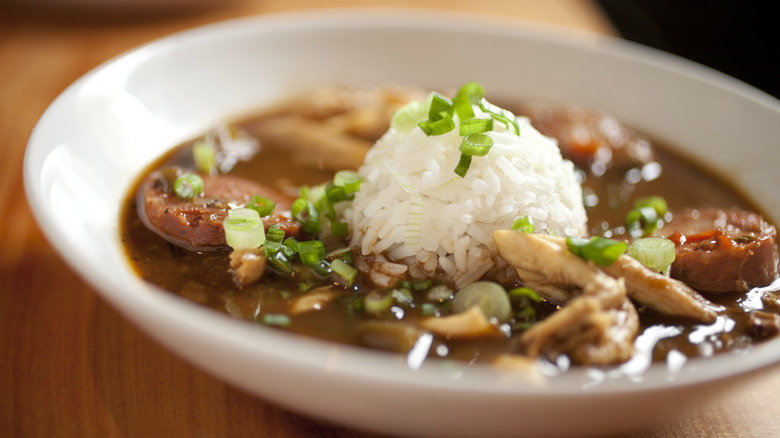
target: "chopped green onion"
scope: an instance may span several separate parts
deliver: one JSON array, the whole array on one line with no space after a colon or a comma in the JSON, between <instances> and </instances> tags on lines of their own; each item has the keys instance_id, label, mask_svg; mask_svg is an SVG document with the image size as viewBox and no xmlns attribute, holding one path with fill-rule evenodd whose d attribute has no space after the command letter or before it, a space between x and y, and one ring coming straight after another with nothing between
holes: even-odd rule
<instances>
[{"instance_id":1,"label":"chopped green onion","mask_svg":"<svg viewBox=\"0 0 780 438\"><path fill-rule=\"evenodd\" d=\"M290 316L283 314L263 314L262 317L262 322L267 325L285 327L289 326L291 322Z\"/></svg>"},{"instance_id":2,"label":"chopped green onion","mask_svg":"<svg viewBox=\"0 0 780 438\"><path fill-rule=\"evenodd\" d=\"M463 154L474 156L485 156L493 146L494 142L492 138L488 135L483 133L478 134L470 134L465 136L459 148L460 152Z\"/></svg>"},{"instance_id":3,"label":"chopped green onion","mask_svg":"<svg viewBox=\"0 0 780 438\"><path fill-rule=\"evenodd\" d=\"M403 306L412 306L414 303L414 298L411 291L405 288L398 289L393 289L391 293L396 303Z\"/></svg>"},{"instance_id":4,"label":"chopped green onion","mask_svg":"<svg viewBox=\"0 0 780 438\"><path fill-rule=\"evenodd\" d=\"M195 165L199 172L208 174L216 167L216 153L214 145L210 142L206 141L199 141L193 145L192 149L193 157Z\"/></svg>"},{"instance_id":5,"label":"chopped green onion","mask_svg":"<svg viewBox=\"0 0 780 438\"><path fill-rule=\"evenodd\" d=\"M465 175L469 168L472 160L472 157L473 156L461 153L460 159L458 164L453 172L461 177L465 177Z\"/></svg>"},{"instance_id":6,"label":"chopped green onion","mask_svg":"<svg viewBox=\"0 0 780 438\"><path fill-rule=\"evenodd\" d=\"M478 104L485 94L485 90L483 86L476 81L472 81L462 85L457 94L457 96L466 96L471 104Z\"/></svg>"},{"instance_id":7,"label":"chopped green onion","mask_svg":"<svg viewBox=\"0 0 780 438\"><path fill-rule=\"evenodd\" d=\"M626 217L626 222L627 230L630 236L636 238L648 236L657 229L659 218L657 211L653 207L643 206L630 210Z\"/></svg>"},{"instance_id":8,"label":"chopped green onion","mask_svg":"<svg viewBox=\"0 0 780 438\"><path fill-rule=\"evenodd\" d=\"M437 314L438 310L435 304L431 303L422 303L420 307L421 315L424 316L433 316Z\"/></svg>"},{"instance_id":9,"label":"chopped green onion","mask_svg":"<svg viewBox=\"0 0 780 438\"><path fill-rule=\"evenodd\" d=\"M298 243L298 252L303 264L310 267L316 267L324 258L325 254L325 250L323 242L316 240L312 241L303 241Z\"/></svg>"},{"instance_id":10,"label":"chopped green onion","mask_svg":"<svg viewBox=\"0 0 780 438\"><path fill-rule=\"evenodd\" d=\"M567 246L572 253L585 260L592 261L600 266L609 266L627 251L628 244L624 242L605 238L598 236L594 236L589 239L570 237L566 239Z\"/></svg>"},{"instance_id":11,"label":"chopped green onion","mask_svg":"<svg viewBox=\"0 0 780 438\"><path fill-rule=\"evenodd\" d=\"M533 289L526 287L520 287L509 290L507 293L511 298L521 298L528 299L534 302L541 302L541 297Z\"/></svg>"},{"instance_id":12,"label":"chopped green onion","mask_svg":"<svg viewBox=\"0 0 780 438\"><path fill-rule=\"evenodd\" d=\"M253 196L247 208L250 208L258 212L261 217L269 216L273 213L275 206L274 201L269 198L261 196Z\"/></svg>"},{"instance_id":13,"label":"chopped green onion","mask_svg":"<svg viewBox=\"0 0 780 438\"><path fill-rule=\"evenodd\" d=\"M509 111L494 105L483 99L482 99L479 104L480 109L490 115L494 119L504 124L507 129L519 136L520 134L519 126L516 119L515 115Z\"/></svg>"},{"instance_id":14,"label":"chopped green onion","mask_svg":"<svg viewBox=\"0 0 780 438\"><path fill-rule=\"evenodd\" d=\"M348 286L351 286L354 282L357 276L358 270L348 264L344 261L340 259L334 259L330 265L333 272L334 273L346 281Z\"/></svg>"},{"instance_id":15,"label":"chopped green onion","mask_svg":"<svg viewBox=\"0 0 780 438\"><path fill-rule=\"evenodd\" d=\"M635 208L646 207L650 207L654 209L659 217L663 217L667 213L668 209L667 203L663 197L657 196L650 196L637 199L634 205Z\"/></svg>"},{"instance_id":16,"label":"chopped green onion","mask_svg":"<svg viewBox=\"0 0 780 438\"><path fill-rule=\"evenodd\" d=\"M348 236L348 224L345 222L335 221L331 223L331 235L339 237Z\"/></svg>"},{"instance_id":17,"label":"chopped green onion","mask_svg":"<svg viewBox=\"0 0 780 438\"><path fill-rule=\"evenodd\" d=\"M303 198L298 198L293 203L291 207L291 213L294 218L303 224L303 230L308 233L313 234L318 234L321 230L321 224L318 210L315 207L313 203Z\"/></svg>"},{"instance_id":18,"label":"chopped green onion","mask_svg":"<svg viewBox=\"0 0 780 438\"><path fill-rule=\"evenodd\" d=\"M671 240L663 238L644 238L636 240L632 243L628 250L628 255L637 260L651 270L662 273L668 276L671 265L675 258L675 245Z\"/></svg>"},{"instance_id":19,"label":"chopped green onion","mask_svg":"<svg viewBox=\"0 0 780 438\"><path fill-rule=\"evenodd\" d=\"M227 244L235 250L252 249L260 247L265 241L264 225L257 211L247 208L238 208L229 210L227 215L223 222L223 227Z\"/></svg>"},{"instance_id":20,"label":"chopped green onion","mask_svg":"<svg viewBox=\"0 0 780 438\"><path fill-rule=\"evenodd\" d=\"M385 291L377 290L373 290L364 296L364 310L368 313L377 314L382 313L390 309L394 302L392 294Z\"/></svg>"},{"instance_id":21,"label":"chopped green onion","mask_svg":"<svg viewBox=\"0 0 780 438\"><path fill-rule=\"evenodd\" d=\"M479 306L485 316L489 318L495 318L501 322L506 322L512 317L512 309L510 301L505 289L496 283L484 281L477 281L459 290L456 294L452 303L453 309L456 313L461 313L468 310L475 305Z\"/></svg>"},{"instance_id":22,"label":"chopped green onion","mask_svg":"<svg viewBox=\"0 0 780 438\"><path fill-rule=\"evenodd\" d=\"M454 113L454 106L450 100L436 93L432 93L430 105L428 112L428 121L434 121L447 118L451 119Z\"/></svg>"},{"instance_id":23,"label":"chopped green onion","mask_svg":"<svg viewBox=\"0 0 780 438\"><path fill-rule=\"evenodd\" d=\"M420 122L418 126L420 127L427 136L432 136L441 135L447 133L451 131L455 128L455 123L453 119L445 117L434 121L428 120Z\"/></svg>"},{"instance_id":24,"label":"chopped green onion","mask_svg":"<svg viewBox=\"0 0 780 438\"><path fill-rule=\"evenodd\" d=\"M522 216L524 217L519 217L515 219L513 223L512 230L520 231L527 233L532 233L535 231L535 227L530 216Z\"/></svg>"},{"instance_id":25,"label":"chopped green onion","mask_svg":"<svg viewBox=\"0 0 780 438\"><path fill-rule=\"evenodd\" d=\"M202 179L199 175L191 173L186 173L176 179L173 187L175 194L181 198L190 199L200 195L204 189L204 183Z\"/></svg>"},{"instance_id":26,"label":"chopped green onion","mask_svg":"<svg viewBox=\"0 0 780 438\"><path fill-rule=\"evenodd\" d=\"M391 127L402 132L408 132L417 127L420 122L426 119L425 107L420 101L412 101L394 113L391 120Z\"/></svg>"},{"instance_id":27,"label":"chopped green onion","mask_svg":"<svg viewBox=\"0 0 780 438\"><path fill-rule=\"evenodd\" d=\"M359 190L361 183L361 179L357 172L352 171L348 170L342 170L337 172L334 176L333 181L333 185L338 187L342 187L348 195L356 192Z\"/></svg>"},{"instance_id":28,"label":"chopped green onion","mask_svg":"<svg viewBox=\"0 0 780 438\"><path fill-rule=\"evenodd\" d=\"M471 119L475 116L475 114L471 103L466 95L457 95L452 101L455 111L461 123L462 123Z\"/></svg>"},{"instance_id":29,"label":"chopped green onion","mask_svg":"<svg viewBox=\"0 0 780 438\"><path fill-rule=\"evenodd\" d=\"M279 250L284 240L285 232L280 228L278 224L274 224L269 227L266 231L266 240L265 244L266 256L268 251L272 251L275 252Z\"/></svg>"},{"instance_id":30,"label":"chopped green onion","mask_svg":"<svg viewBox=\"0 0 780 438\"><path fill-rule=\"evenodd\" d=\"M471 134L477 134L487 132L493 130L493 118L472 118L472 119L461 121L459 127L459 132L461 136L465 136Z\"/></svg>"}]
</instances>

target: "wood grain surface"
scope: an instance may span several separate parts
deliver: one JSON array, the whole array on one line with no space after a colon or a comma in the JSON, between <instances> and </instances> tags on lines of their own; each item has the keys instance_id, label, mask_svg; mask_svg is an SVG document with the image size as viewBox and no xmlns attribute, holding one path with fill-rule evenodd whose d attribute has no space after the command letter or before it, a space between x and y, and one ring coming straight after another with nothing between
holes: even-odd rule
<instances>
[{"instance_id":1,"label":"wood grain surface","mask_svg":"<svg viewBox=\"0 0 780 438\"><path fill-rule=\"evenodd\" d=\"M35 5L58 2L0 0L0 437L168 437L172 436L335 437L362 437L371 435L304 417L222 383L171 354L129 324L61 261L36 227L22 189L22 164L26 141L34 125L50 102L74 80L98 65L131 48L179 30L234 17L296 9L353 6L418 6L493 14L537 22L604 34L614 34L613 27L593 3L582 1L481 0L375 1L341 0L267 0L226 2L210 8L145 12L132 9L99 11L61 6L46 8ZM761 373L731 395L699 408L695 415L674 420L650 430L635 432L635 437L780 437L780 369L774 368Z\"/></svg>"}]
</instances>

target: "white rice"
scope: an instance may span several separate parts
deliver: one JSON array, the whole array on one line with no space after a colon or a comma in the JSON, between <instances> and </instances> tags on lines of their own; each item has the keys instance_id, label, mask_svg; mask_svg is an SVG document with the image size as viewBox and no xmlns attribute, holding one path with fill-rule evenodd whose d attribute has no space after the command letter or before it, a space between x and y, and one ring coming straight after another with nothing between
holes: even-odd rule
<instances>
[{"instance_id":1,"label":"white rice","mask_svg":"<svg viewBox=\"0 0 780 438\"><path fill-rule=\"evenodd\" d=\"M497 258L492 236L494 230L511 228L516 218L528 215L538 231L558 235L584 235L587 220L582 201L582 194L572 163L563 159L555 141L537 132L525 118L518 118L521 136L515 135L497 121L489 134L495 142L487 156L473 158L470 168L463 179L454 173L460 157L459 146L462 140L457 129L443 135L427 137L419 127L405 133L392 128L370 149L359 173L363 179L360 191L343 214L352 231L352 242L365 256L381 256L380 260L407 267L412 277L424 278L445 274L458 288L477 280L494 266ZM489 117L475 106L476 117ZM400 272L394 265L392 273Z\"/></svg>"}]
</instances>

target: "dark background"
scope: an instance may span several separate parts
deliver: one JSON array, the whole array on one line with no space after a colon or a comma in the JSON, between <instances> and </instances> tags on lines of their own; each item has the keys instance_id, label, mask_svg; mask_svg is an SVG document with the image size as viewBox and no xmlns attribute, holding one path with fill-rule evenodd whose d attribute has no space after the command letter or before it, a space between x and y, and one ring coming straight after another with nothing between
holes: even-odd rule
<instances>
[{"instance_id":1,"label":"dark background","mask_svg":"<svg viewBox=\"0 0 780 438\"><path fill-rule=\"evenodd\" d=\"M708 66L739 79L780 99L780 69L777 65L780 58L780 9L774 1L732 0L599 0L598 2L625 39L663 50L689 59Z\"/></svg>"}]
</instances>

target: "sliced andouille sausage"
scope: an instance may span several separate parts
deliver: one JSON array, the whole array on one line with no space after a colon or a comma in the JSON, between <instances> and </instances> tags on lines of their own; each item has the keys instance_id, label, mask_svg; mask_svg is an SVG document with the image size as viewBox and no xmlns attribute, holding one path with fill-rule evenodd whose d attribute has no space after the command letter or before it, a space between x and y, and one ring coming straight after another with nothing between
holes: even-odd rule
<instances>
[{"instance_id":1,"label":"sliced andouille sausage","mask_svg":"<svg viewBox=\"0 0 780 438\"><path fill-rule=\"evenodd\" d=\"M246 206L254 195L268 197L276 203L275 213L263 219L266 228L277 223L287 236L299 234L300 223L292 219L289 213L290 199L274 190L252 181L237 177L223 174L203 177L204 187L203 192L200 196L190 199L182 199L173 192L173 183L177 177L184 173L180 168L169 168L153 172L145 178L139 188L136 201L140 218L147 227L173 244L195 251L227 249L223 227L223 221L229 209Z\"/></svg>"},{"instance_id":2,"label":"sliced andouille sausage","mask_svg":"<svg viewBox=\"0 0 780 438\"><path fill-rule=\"evenodd\" d=\"M690 210L677 215L660 231L675 242L676 257L671 267L671 276L684 282L695 289L704 292L723 292L746 291L754 287L766 286L778 277L778 257L776 243L776 229L757 213L738 209L725 210L711 208L698 210Z\"/></svg>"},{"instance_id":3,"label":"sliced andouille sausage","mask_svg":"<svg viewBox=\"0 0 780 438\"><path fill-rule=\"evenodd\" d=\"M535 128L546 135L557 139L563 156L588 173L599 175L609 168L627 169L641 166L653 160L654 155L652 145L648 140L624 125L612 115L602 111L570 104L557 104L546 102L530 102L521 107L522 114L528 116Z\"/></svg>"}]
</instances>

